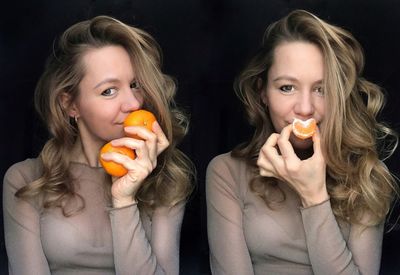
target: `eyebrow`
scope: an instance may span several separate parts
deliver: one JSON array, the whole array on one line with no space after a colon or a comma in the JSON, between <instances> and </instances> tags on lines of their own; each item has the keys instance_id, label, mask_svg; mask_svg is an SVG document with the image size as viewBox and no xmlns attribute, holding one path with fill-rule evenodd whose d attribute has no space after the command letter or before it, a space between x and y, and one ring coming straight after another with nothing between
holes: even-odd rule
<instances>
[{"instance_id":1,"label":"eyebrow","mask_svg":"<svg viewBox=\"0 0 400 275\"><path fill-rule=\"evenodd\" d=\"M298 80L297 78L291 76L283 75L284 76L279 76L274 79L273 78L273 82L279 81L282 80L299 81Z\"/></svg>"},{"instance_id":2,"label":"eyebrow","mask_svg":"<svg viewBox=\"0 0 400 275\"><path fill-rule=\"evenodd\" d=\"M274 81L272 82L276 82L282 80L287 80L295 82L299 82L300 81L296 78L291 76L285 75L281 76L279 76L272 80ZM313 83L315 84L321 84L323 81L323 79L319 80L318 80Z\"/></svg>"},{"instance_id":3,"label":"eyebrow","mask_svg":"<svg viewBox=\"0 0 400 275\"><path fill-rule=\"evenodd\" d=\"M103 80L102 81L95 85L93 89L95 89L106 83L118 83L119 81L119 79L115 78L107 78Z\"/></svg>"}]
</instances>

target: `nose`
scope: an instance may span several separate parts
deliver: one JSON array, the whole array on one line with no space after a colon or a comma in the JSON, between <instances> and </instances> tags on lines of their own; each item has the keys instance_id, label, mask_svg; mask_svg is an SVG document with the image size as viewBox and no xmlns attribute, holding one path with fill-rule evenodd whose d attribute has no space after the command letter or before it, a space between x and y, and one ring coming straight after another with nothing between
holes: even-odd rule
<instances>
[{"instance_id":1,"label":"nose","mask_svg":"<svg viewBox=\"0 0 400 275\"><path fill-rule=\"evenodd\" d=\"M312 97L312 93L309 91L303 91L299 93L298 94L294 111L296 115L303 119L310 118L313 114L315 109Z\"/></svg>"},{"instance_id":2,"label":"nose","mask_svg":"<svg viewBox=\"0 0 400 275\"><path fill-rule=\"evenodd\" d=\"M142 104L141 96L140 96L139 92L135 92L131 90L133 89L128 88L123 91L123 95L121 98L122 102L121 103L121 111L124 112L131 112L140 109Z\"/></svg>"}]
</instances>

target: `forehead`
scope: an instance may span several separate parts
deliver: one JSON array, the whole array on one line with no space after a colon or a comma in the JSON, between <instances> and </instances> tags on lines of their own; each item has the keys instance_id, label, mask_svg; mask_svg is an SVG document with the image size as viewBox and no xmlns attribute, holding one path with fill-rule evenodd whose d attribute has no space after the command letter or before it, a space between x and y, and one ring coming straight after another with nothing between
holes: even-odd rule
<instances>
[{"instance_id":1,"label":"forehead","mask_svg":"<svg viewBox=\"0 0 400 275\"><path fill-rule=\"evenodd\" d=\"M279 45L275 48L274 52L272 65L269 71L272 75L281 74L290 74L296 77L300 77L304 76L322 79L324 74L324 59L321 50L314 44L307 42L295 41L297 42L286 42Z\"/></svg>"},{"instance_id":2,"label":"forehead","mask_svg":"<svg viewBox=\"0 0 400 275\"><path fill-rule=\"evenodd\" d=\"M85 53L82 58L85 64L87 65L93 62L100 63L118 63L118 61L114 59L121 59L128 58L129 60L129 56L127 52L122 46L114 45L108 45L103 47L95 48L89 48Z\"/></svg>"},{"instance_id":3,"label":"forehead","mask_svg":"<svg viewBox=\"0 0 400 275\"><path fill-rule=\"evenodd\" d=\"M125 49L120 46L112 45L110 46L106 46L99 48L91 48L83 55L82 60L83 65L86 73L90 73L99 74L104 73L111 69L114 70L124 70L128 67L133 67L130 57Z\"/></svg>"}]
</instances>

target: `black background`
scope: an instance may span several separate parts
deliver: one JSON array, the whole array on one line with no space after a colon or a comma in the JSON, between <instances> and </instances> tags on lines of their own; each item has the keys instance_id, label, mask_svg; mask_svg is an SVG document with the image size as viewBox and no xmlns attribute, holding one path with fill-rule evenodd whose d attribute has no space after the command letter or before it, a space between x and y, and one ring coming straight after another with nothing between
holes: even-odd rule
<instances>
[{"instance_id":1,"label":"black background","mask_svg":"<svg viewBox=\"0 0 400 275\"><path fill-rule=\"evenodd\" d=\"M43 69L45 58L49 55L54 39L72 24L101 14L113 16L127 23L141 28L152 34L160 44L164 54L164 71L176 78L179 87L177 98L179 105L191 113L191 131L181 146L182 150L189 155L196 165L198 173L197 189L188 204L182 229L181 250L181 274L209 274L208 263L204 190L204 180L206 165L215 155L231 150L233 146L249 137L252 130L246 123L241 106L234 94L232 87L233 79L259 44L266 26L296 8L306 9L326 20L349 30L363 45L366 57L365 77L384 87L389 100L380 117L400 132L399 110L400 46L400 4L394 0L349 0L323 1L302 0L298 1L282 0L216 0L141 0L135 1L113 0L75 0L53 1L49 0L21 1L15 0L2 7L0 13L0 147L0 178L2 178L7 168L14 163L37 155L47 137L33 110L32 98L35 85ZM384 236L381 274L394 274L400 271L400 254L397 249L400 244L400 227L398 226ZM7 274L7 262L3 237L1 237L0 258L0 274ZM399 149L386 164L399 177ZM393 217L400 215L397 207Z\"/></svg>"}]
</instances>

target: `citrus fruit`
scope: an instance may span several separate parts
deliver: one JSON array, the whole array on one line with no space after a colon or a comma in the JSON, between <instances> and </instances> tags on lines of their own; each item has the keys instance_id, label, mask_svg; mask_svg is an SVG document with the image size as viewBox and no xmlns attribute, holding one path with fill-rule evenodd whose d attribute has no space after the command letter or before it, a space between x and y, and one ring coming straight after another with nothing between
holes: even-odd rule
<instances>
[{"instance_id":1,"label":"citrus fruit","mask_svg":"<svg viewBox=\"0 0 400 275\"><path fill-rule=\"evenodd\" d=\"M316 130L316 122L314 118L311 118L305 121L295 118L293 122L293 131L294 135L301 139L306 139L312 137Z\"/></svg>"},{"instance_id":2,"label":"citrus fruit","mask_svg":"<svg viewBox=\"0 0 400 275\"><path fill-rule=\"evenodd\" d=\"M113 161L109 161L103 160L100 156L100 162L106 172L112 176L117 177L121 177L125 175L128 172L126 168L122 165ZM121 154L126 155L131 158L134 159L136 156L133 150L129 148L125 147L118 147L114 146L109 142L102 147L100 151L100 155L104 153L112 152L116 152Z\"/></svg>"},{"instance_id":3,"label":"citrus fruit","mask_svg":"<svg viewBox=\"0 0 400 275\"><path fill-rule=\"evenodd\" d=\"M138 110L134 111L127 116L124 122L124 127L131 126L141 126L146 128L151 131L152 131L152 126L154 121L156 121L156 117L150 112L146 110L140 109L142 110ZM139 135L131 134L126 134L129 136L136 139L143 139L138 136Z\"/></svg>"}]
</instances>

